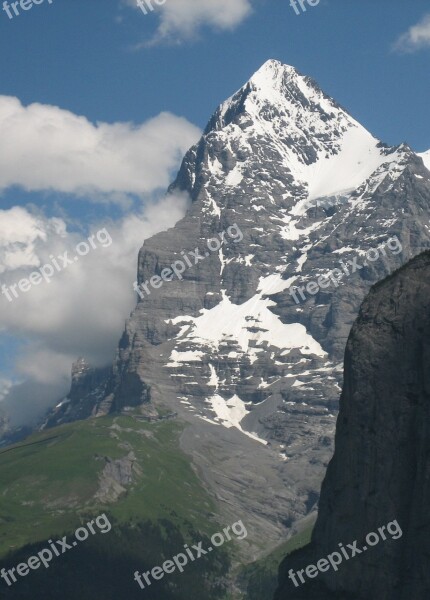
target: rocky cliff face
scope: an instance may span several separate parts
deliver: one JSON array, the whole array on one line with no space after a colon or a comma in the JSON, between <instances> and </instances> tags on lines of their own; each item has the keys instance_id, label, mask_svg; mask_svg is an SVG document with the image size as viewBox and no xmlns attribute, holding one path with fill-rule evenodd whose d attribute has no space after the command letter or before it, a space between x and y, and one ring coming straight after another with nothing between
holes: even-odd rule
<instances>
[{"instance_id":1,"label":"rocky cliff face","mask_svg":"<svg viewBox=\"0 0 430 600\"><path fill-rule=\"evenodd\" d=\"M346 340L360 304L370 286L430 246L430 172L406 144L391 149L372 136L313 81L278 61L268 61L240 90L218 108L197 145L188 151L171 191L188 194L192 201L188 214L175 227L146 241L139 254L138 273L140 296L120 342L114 366L103 398L94 399L92 410L98 414L146 405L163 406L189 424L181 443L216 496L233 515L246 515L268 542L278 542L295 522L314 508L325 469L332 452L332 440L342 377L342 359ZM180 260L184 267L179 274L160 284L160 275ZM315 290L314 282L336 267L338 274ZM310 290L294 295L290 287L310 284Z\"/></svg>"},{"instance_id":2,"label":"rocky cliff face","mask_svg":"<svg viewBox=\"0 0 430 600\"><path fill-rule=\"evenodd\" d=\"M426 252L373 288L363 304L348 341L345 358L345 381L340 403L335 452L322 487L319 513L311 546L285 560L280 573L281 585L275 599L305 599L328 600L340 598L347 600L400 600L429 598L430 574L428 567L430 552L430 254ZM397 521L404 535L397 539L387 539L342 563L337 573L331 569L297 588L288 577L289 568L295 572L340 549L339 543L347 544L357 539L362 550L366 535L393 521Z\"/></svg>"},{"instance_id":3,"label":"rocky cliff face","mask_svg":"<svg viewBox=\"0 0 430 600\"><path fill-rule=\"evenodd\" d=\"M97 369L90 366L82 356L72 365L71 378L71 386L69 394L59 402L57 406L47 414L47 418L42 427L53 427L62 424L90 417L95 409L106 395L106 387L111 371L109 368L103 369Z\"/></svg>"}]
</instances>

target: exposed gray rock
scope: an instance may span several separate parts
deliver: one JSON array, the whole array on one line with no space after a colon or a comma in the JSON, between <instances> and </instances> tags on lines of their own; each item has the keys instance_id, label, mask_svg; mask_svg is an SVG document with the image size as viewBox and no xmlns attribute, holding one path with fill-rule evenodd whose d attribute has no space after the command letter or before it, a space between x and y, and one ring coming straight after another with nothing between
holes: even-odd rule
<instances>
[{"instance_id":1,"label":"exposed gray rock","mask_svg":"<svg viewBox=\"0 0 430 600\"><path fill-rule=\"evenodd\" d=\"M136 475L141 474L141 470L137 462L137 459L132 449L128 455L120 459L113 460L109 457L97 458L104 461L105 465L99 479L99 487L95 495L96 500L103 503L114 503L122 495L127 491L127 487L131 485Z\"/></svg>"},{"instance_id":2,"label":"exposed gray rock","mask_svg":"<svg viewBox=\"0 0 430 600\"><path fill-rule=\"evenodd\" d=\"M67 397L62 400L55 408L49 411L42 428L47 428L66 423L88 418L92 415L94 410L106 395L106 386L111 372L110 368L101 369L91 367L84 358L80 358L72 365L71 380L71 388Z\"/></svg>"},{"instance_id":3,"label":"exposed gray rock","mask_svg":"<svg viewBox=\"0 0 430 600\"><path fill-rule=\"evenodd\" d=\"M336 433L336 448L322 487L319 512L311 546L285 560L280 571L280 587L275 599L358 600L403 600L428 598L430 593L430 572L428 568L430 553L430 314L430 252L426 252L413 260L393 275L372 289L363 304L348 341L345 358L345 378ZM340 549L338 545L359 541L358 548L362 550L366 535L396 519L404 535L395 540L384 530L388 539L370 548L341 565L338 572L319 573L318 579L310 580L297 589L287 575L289 568L297 571Z\"/></svg>"}]
</instances>

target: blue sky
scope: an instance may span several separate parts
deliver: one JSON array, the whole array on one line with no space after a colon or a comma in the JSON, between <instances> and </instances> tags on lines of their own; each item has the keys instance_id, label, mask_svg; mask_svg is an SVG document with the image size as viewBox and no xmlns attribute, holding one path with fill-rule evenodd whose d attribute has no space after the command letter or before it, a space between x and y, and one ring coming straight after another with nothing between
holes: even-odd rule
<instances>
[{"instance_id":1,"label":"blue sky","mask_svg":"<svg viewBox=\"0 0 430 600\"><path fill-rule=\"evenodd\" d=\"M67 390L71 362L83 353L96 365L109 363L134 299L131 284L135 276L137 252L145 238L174 224L186 211L184 198L163 199L163 192L174 176L184 152L194 143L217 105L240 87L270 57L292 65L313 78L373 134L393 146L406 140L417 152L430 149L429 97L430 23L428 0L324 0L297 16L287 0L169 0L147 16L130 0L46 0L12 19L0 10L0 283L12 284L52 256L72 249L92 231L107 226L114 241L111 247L95 251L51 282L10 303L0 296L0 400L15 382L31 382L36 397L48 404ZM23 395L15 389L14 401L28 410L28 384Z\"/></svg>"},{"instance_id":2,"label":"blue sky","mask_svg":"<svg viewBox=\"0 0 430 600\"><path fill-rule=\"evenodd\" d=\"M209 26L200 31L198 39L178 45L160 45L135 51L129 50L133 45L151 38L157 26L158 17L155 12L146 16L140 11L120 6L120 0L56 0L51 4L43 4L11 20L3 12L0 16L0 53L1 75L0 93L19 97L26 104L36 101L61 106L95 121L143 121L165 109L182 116L202 127L219 101L232 93L268 58L277 58L314 77L327 92L333 96L379 137L392 144L406 140L420 151L430 147L430 120L428 116L430 50L404 55L390 51L392 43L409 27L419 21L428 8L427 0L361 0L324 0L298 17L289 5L289 0L255 0L253 13L232 31L216 32Z\"/></svg>"}]
</instances>

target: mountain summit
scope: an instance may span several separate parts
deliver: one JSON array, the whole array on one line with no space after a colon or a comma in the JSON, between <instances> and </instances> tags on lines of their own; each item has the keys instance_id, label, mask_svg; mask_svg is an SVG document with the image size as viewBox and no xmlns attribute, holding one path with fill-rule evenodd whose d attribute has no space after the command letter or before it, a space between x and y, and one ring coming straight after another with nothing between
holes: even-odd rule
<instances>
[{"instance_id":1,"label":"mountain summit","mask_svg":"<svg viewBox=\"0 0 430 600\"><path fill-rule=\"evenodd\" d=\"M279 61L271 60L263 65L240 90L220 106L206 128L205 133L207 144L226 145L226 151L241 147L240 160L230 169L224 164L213 163L211 175L220 183L234 184L244 176L245 171L253 171L257 178L264 163L270 160L280 173L289 172L294 179L296 185L289 190L293 200L307 201L351 190L358 187L379 167L388 162L393 165L401 160L410 149L388 149L375 138L332 99L323 92L313 80L300 74L294 67L283 65ZM265 151L254 155L256 144Z\"/></svg>"},{"instance_id":2,"label":"mountain summit","mask_svg":"<svg viewBox=\"0 0 430 600\"><path fill-rule=\"evenodd\" d=\"M85 410L91 397L93 414L135 410L152 419L155 411L175 416L188 424L180 444L224 509L226 521L240 514L250 525L250 540L266 539L268 545L279 543L299 520L314 511L324 471L330 457L342 375L342 358L351 326L369 287L430 246L430 172L406 144L391 148L379 142L310 79L276 61L267 61L239 91L219 106L198 143L188 151L170 191L186 193L193 199L188 214L171 229L145 241L138 258L138 283L143 285L198 249L203 259L185 269L182 274L142 295L126 325L111 372L100 401L100 380L93 395L85 388ZM76 395L50 419L50 424L61 423L80 413ZM341 264L352 264L348 274L322 288L314 283ZM291 286L309 286L313 290L297 303L291 295ZM209 238L223 239L218 248L207 252ZM375 261L365 258L379 247Z\"/></svg>"}]
</instances>

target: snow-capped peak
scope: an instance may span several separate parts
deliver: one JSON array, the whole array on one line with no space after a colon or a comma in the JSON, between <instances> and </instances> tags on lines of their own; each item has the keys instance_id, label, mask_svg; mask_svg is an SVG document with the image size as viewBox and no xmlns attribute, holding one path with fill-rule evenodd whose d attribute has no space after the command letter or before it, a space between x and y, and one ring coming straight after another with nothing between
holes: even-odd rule
<instances>
[{"instance_id":1,"label":"snow-capped peak","mask_svg":"<svg viewBox=\"0 0 430 600\"><path fill-rule=\"evenodd\" d=\"M282 64L279 60L270 59L259 68L250 79L249 83L253 85L257 89L269 91L275 89L279 91L289 83L301 75L293 66Z\"/></svg>"},{"instance_id":2,"label":"snow-capped peak","mask_svg":"<svg viewBox=\"0 0 430 600\"><path fill-rule=\"evenodd\" d=\"M356 123L335 101L325 94L312 79L303 75L292 66L283 64L276 60L272 59L264 63L238 91L231 97L222 103L208 127L207 132L210 128L219 129L225 127L244 113L255 114L256 113L263 114L268 106L273 110L266 113L265 118L269 120L271 112L275 111L288 117L293 121L300 115L319 119L327 125L336 125L340 114L350 125Z\"/></svg>"},{"instance_id":3,"label":"snow-capped peak","mask_svg":"<svg viewBox=\"0 0 430 600\"><path fill-rule=\"evenodd\" d=\"M323 92L312 79L301 74L293 66L285 65L276 60L269 60L231 97L220 105L205 130L205 140L209 147L209 180L208 185L222 185L223 181L228 189L241 183L255 185L253 178L257 177L260 186L260 173L276 171L292 183L283 197L305 201L347 193L360 187L378 170L380 182L382 173L403 161L406 150L401 148L389 148L382 144L335 101ZM234 157L222 161L222 148L225 156Z\"/></svg>"}]
</instances>

